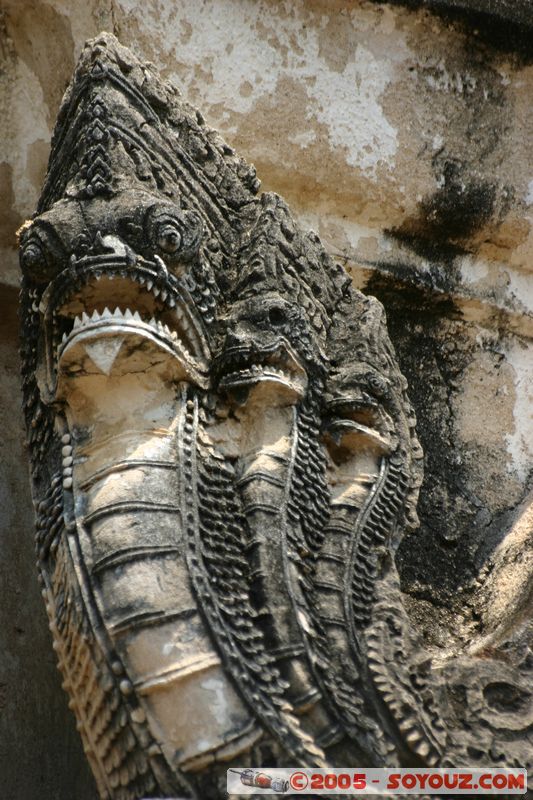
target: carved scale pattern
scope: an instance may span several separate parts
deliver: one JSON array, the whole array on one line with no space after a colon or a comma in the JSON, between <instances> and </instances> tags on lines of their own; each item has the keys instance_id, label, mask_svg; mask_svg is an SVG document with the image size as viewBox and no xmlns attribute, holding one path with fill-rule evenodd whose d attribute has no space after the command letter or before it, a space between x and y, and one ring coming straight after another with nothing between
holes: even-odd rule
<instances>
[{"instance_id":1,"label":"carved scale pattern","mask_svg":"<svg viewBox=\"0 0 533 800\"><path fill-rule=\"evenodd\" d=\"M187 401L187 411L180 440L183 448L185 506L190 553L189 564L192 577L205 614L217 640L224 642L223 651L228 661L227 665L241 691L249 700L267 728L280 738L292 758L303 764L316 762L319 753L300 730L296 720L288 714L283 702L279 675L271 659L262 646L263 641L253 623L256 615L250 605L246 582L247 565L243 555L245 522L236 504L232 489L234 474L229 465L209 458L209 454L200 452L198 463L203 465L200 477L196 476L197 455L195 449L198 424L198 401L196 397ZM213 499L217 504L215 509L212 505Z\"/></svg>"},{"instance_id":2,"label":"carved scale pattern","mask_svg":"<svg viewBox=\"0 0 533 800\"><path fill-rule=\"evenodd\" d=\"M152 752L155 743L144 723L144 715L137 706L127 703L120 689L117 675L124 671L115 652L113 666L108 663L111 647L100 648L93 634L94 628L86 611L79 584L71 579L76 573L71 556L71 547L76 546L69 538L64 524L62 502L56 487L61 486L62 476L57 476L52 482L51 502L41 508L37 536L39 559L37 564L59 668L64 678L62 686L69 695L69 707L76 713L78 730L82 738L84 750L93 770L101 797L128 800L162 791L189 789L185 780L180 787L175 777L170 776L160 758ZM49 530L55 532L43 542L39 532L47 530L47 522L52 514L55 520Z\"/></svg>"},{"instance_id":3,"label":"carved scale pattern","mask_svg":"<svg viewBox=\"0 0 533 800\"><path fill-rule=\"evenodd\" d=\"M405 612L393 558L406 527L414 527L422 462L413 413L378 302L353 290L347 274L328 257L316 234L301 234L282 199L268 192L259 197L256 174L166 82L107 34L85 48L60 111L38 214L21 229L22 380L37 521L38 566L59 664L101 797L111 800L140 800L145 797L221 798L226 766L253 762L269 752L270 764L463 764L483 752L493 765L526 763L531 742L531 655L526 641L509 641L491 658L431 653L423 648Z\"/></svg>"}]
</instances>

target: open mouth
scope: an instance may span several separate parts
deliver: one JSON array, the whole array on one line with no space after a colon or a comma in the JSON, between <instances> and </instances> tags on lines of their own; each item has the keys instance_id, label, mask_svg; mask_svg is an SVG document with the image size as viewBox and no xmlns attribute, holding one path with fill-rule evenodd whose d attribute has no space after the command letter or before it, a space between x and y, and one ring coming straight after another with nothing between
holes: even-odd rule
<instances>
[{"instance_id":1,"label":"open mouth","mask_svg":"<svg viewBox=\"0 0 533 800\"><path fill-rule=\"evenodd\" d=\"M381 453L389 452L391 445L390 437L381 430L383 421L378 404L365 396L365 401L358 397L346 397L330 402L327 407L329 413L325 428L325 437L334 448L360 449L369 446Z\"/></svg>"},{"instance_id":2,"label":"open mouth","mask_svg":"<svg viewBox=\"0 0 533 800\"><path fill-rule=\"evenodd\" d=\"M96 341L125 340L133 335L144 340L178 360L194 380L203 385L207 379L208 348L200 318L186 289L154 263L136 264L134 270L119 258L102 265L102 257L86 258L81 268L64 270L47 288L40 305L44 320L45 345L49 389L53 387L59 373L67 364L74 347L84 342L87 347Z\"/></svg>"},{"instance_id":3,"label":"open mouth","mask_svg":"<svg viewBox=\"0 0 533 800\"><path fill-rule=\"evenodd\" d=\"M222 365L218 371L221 376L219 380L219 387L227 390L249 386L266 381L280 384L290 389L300 397L304 394L307 384L307 375L297 356L289 345L285 342L276 344L271 350L253 351L249 348L232 348L224 353Z\"/></svg>"}]
</instances>

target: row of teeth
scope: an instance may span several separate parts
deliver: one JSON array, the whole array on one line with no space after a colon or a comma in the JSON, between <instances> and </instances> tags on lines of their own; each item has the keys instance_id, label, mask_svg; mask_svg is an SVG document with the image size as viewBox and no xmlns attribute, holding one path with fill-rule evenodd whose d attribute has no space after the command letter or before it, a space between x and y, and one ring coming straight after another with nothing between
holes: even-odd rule
<instances>
[{"instance_id":1,"label":"row of teeth","mask_svg":"<svg viewBox=\"0 0 533 800\"><path fill-rule=\"evenodd\" d=\"M141 275L132 275L126 272L119 272L118 273L106 272L104 277L108 280L112 281L115 277L119 278L127 276L130 280L134 280L139 284L143 286L157 298L158 297L164 302L172 308L176 305L176 300L166 289L162 289L155 285L153 279L145 277Z\"/></svg>"},{"instance_id":2,"label":"row of teeth","mask_svg":"<svg viewBox=\"0 0 533 800\"><path fill-rule=\"evenodd\" d=\"M236 371L231 373L232 377L242 376L246 376L250 374L250 372L255 375L265 374L266 373L279 375L281 377L290 378L290 373L280 368L276 368L269 365L263 366L253 365L249 368Z\"/></svg>"},{"instance_id":3,"label":"row of teeth","mask_svg":"<svg viewBox=\"0 0 533 800\"><path fill-rule=\"evenodd\" d=\"M129 274L125 270L114 273L110 272L103 275L88 275L86 280L81 284L84 285L89 280L96 277L97 282L103 277L110 281L121 278L126 278L135 283L145 287L155 298L159 298L168 308L179 310L176 299L167 289L163 289L154 284L154 280L140 275ZM57 307L60 307L69 301L72 294L72 293L57 299Z\"/></svg>"},{"instance_id":4,"label":"row of teeth","mask_svg":"<svg viewBox=\"0 0 533 800\"><path fill-rule=\"evenodd\" d=\"M81 316L76 316L74 322L73 331L87 324L104 320L135 321L148 325L155 329L158 333L163 333L177 341L179 337L175 331L171 331L167 325L158 321L153 317L147 321L143 320L138 311L132 312L129 308L123 312L117 307L113 313L106 307L100 315L95 309L90 317L86 312L82 312ZM178 317L185 332L189 332L190 324L183 314L178 313ZM64 332L62 339L62 344L71 335Z\"/></svg>"}]
</instances>

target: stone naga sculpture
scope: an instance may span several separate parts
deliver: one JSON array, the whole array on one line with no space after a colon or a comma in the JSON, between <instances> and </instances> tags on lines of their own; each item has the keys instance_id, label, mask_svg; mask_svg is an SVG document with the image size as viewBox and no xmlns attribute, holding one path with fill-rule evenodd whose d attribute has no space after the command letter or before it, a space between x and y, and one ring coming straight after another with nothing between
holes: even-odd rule
<instances>
[{"instance_id":1,"label":"stone naga sculpture","mask_svg":"<svg viewBox=\"0 0 533 800\"><path fill-rule=\"evenodd\" d=\"M328 257L315 234L302 235L279 196L258 193L257 175L154 70L105 34L86 46L60 111L37 215L21 229L23 385L37 523L38 570L64 684L102 798L224 797L227 766L320 766L498 764L526 766L533 718L527 680L533 666L523 647L503 658L464 656L435 663L416 638L403 607L393 556L406 527L413 524L422 463L412 412L378 301L354 290L345 272Z\"/></svg>"}]
</instances>

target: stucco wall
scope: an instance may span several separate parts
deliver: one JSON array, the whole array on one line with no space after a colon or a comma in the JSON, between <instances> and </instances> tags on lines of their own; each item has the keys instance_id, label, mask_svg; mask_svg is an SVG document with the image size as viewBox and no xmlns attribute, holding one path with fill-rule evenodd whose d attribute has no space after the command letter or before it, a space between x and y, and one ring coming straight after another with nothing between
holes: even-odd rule
<instances>
[{"instance_id":1,"label":"stucco wall","mask_svg":"<svg viewBox=\"0 0 533 800\"><path fill-rule=\"evenodd\" d=\"M453 22L412 5L334 0L27 0L3 0L0 21L0 241L2 297L2 388L0 413L6 433L2 445L0 575L7 602L2 605L0 672L0 773L7 796L16 800L90 798L93 792L59 685L33 570L32 523L18 404L15 306L18 277L14 231L33 211L45 170L50 137L58 106L83 42L103 29L112 30L128 46L153 61L246 159L255 163L264 188L282 193L304 225L313 227L351 273L356 285L382 298L419 419L427 473L420 504L421 530L406 539L400 553L405 590L409 592L411 612L431 643L445 645L489 624L475 578L486 560L513 527L516 511L527 495L533 449L532 262L533 246L533 59L502 37L497 41L466 18ZM525 32L528 19L513 20Z\"/></svg>"}]
</instances>

